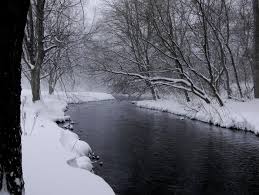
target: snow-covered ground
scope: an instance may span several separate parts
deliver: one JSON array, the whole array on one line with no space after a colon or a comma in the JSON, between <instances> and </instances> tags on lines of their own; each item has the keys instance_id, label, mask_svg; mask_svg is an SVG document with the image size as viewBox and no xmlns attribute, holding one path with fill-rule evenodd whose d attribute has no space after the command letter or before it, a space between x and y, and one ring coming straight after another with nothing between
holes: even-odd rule
<instances>
[{"instance_id":1,"label":"snow-covered ground","mask_svg":"<svg viewBox=\"0 0 259 195\"><path fill-rule=\"evenodd\" d=\"M224 107L219 107L217 104L213 103L209 105L201 101L195 101L191 103L185 103L176 99L171 97L171 98L164 99L156 101L150 100L139 101L135 104L140 107L162 111L171 113L179 115L209 123L223 127L232 128L251 131L259 135L259 99L256 99L245 102L239 102L231 100L227 100Z\"/></svg>"},{"instance_id":2,"label":"snow-covered ground","mask_svg":"<svg viewBox=\"0 0 259 195\"><path fill-rule=\"evenodd\" d=\"M64 111L68 103L93 101L113 99L112 95L101 93L84 92L72 93L59 93L50 96L45 93L42 94L42 100L35 103L31 102L31 92L23 89L21 99L22 103L21 108L21 125L23 130L22 145L23 160L22 158L26 195L87 195L113 195L114 193L110 186L101 178L88 170L92 170L92 164L87 156L88 152L92 150L87 143L80 140L77 135L67 130L62 129L53 121L65 119Z\"/></svg>"}]
</instances>

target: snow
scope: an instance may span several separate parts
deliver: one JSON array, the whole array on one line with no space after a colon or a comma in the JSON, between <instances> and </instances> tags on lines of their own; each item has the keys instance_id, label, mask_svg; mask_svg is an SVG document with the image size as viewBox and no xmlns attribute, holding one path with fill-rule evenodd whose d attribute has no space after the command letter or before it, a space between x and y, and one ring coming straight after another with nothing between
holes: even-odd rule
<instances>
[{"instance_id":1,"label":"snow","mask_svg":"<svg viewBox=\"0 0 259 195\"><path fill-rule=\"evenodd\" d=\"M5 191L5 190L1 190L3 191L0 191L0 194L3 195L8 195L10 194Z\"/></svg>"},{"instance_id":2,"label":"snow","mask_svg":"<svg viewBox=\"0 0 259 195\"><path fill-rule=\"evenodd\" d=\"M88 170L92 170L93 166L89 157L83 156L80 157L75 159L75 160L77 167Z\"/></svg>"},{"instance_id":3,"label":"snow","mask_svg":"<svg viewBox=\"0 0 259 195\"><path fill-rule=\"evenodd\" d=\"M180 101L172 97L155 101L151 100L146 100L135 102L137 106L144 108L152 109L171 113L183 116L219 126L229 128L233 128L242 130L246 130L254 132L255 134L259 134L259 99L255 99L245 102L240 102L232 100L225 100L225 106L221 107L215 103L207 104L202 101L196 100L190 103ZM180 120L183 120L182 116Z\"/></svg>"},{"instance_id":4,"label":"snow","mask_svg":"<svg viewBox=\"0 0 259 195\"><path fill-rule=\"evenodd\" d=\"M42 95L42 100L35 103L31 102L31 92L23 89L21 98L22 102L21 109L21 124L23 132L22 139L22 150L23 156L22 160L26 195L69 195L73 194L80 195L113 195L114 193L110 186L100 177L91 172L93 166L91 161L87 156L91 149L87 143L80 140L76 134L67 130L64 130L55 123L56 120L63 120L69 118L63 114L68 103L94 101L113 99L112 95L101 93L86 92L68 93L59 93L50 96L43 92Z\"/></svg>"}]
</instances>

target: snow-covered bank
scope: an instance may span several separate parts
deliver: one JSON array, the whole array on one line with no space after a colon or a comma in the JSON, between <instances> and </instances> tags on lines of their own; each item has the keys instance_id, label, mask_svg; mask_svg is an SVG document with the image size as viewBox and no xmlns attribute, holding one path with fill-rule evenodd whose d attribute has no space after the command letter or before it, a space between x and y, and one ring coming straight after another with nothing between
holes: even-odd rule
<instances>
[{"instance_id":1,"label":"snow-covered bank","mask_svg":"<svg viewBox=\"0 0 259 195\"><path fill-rule=\"evenodd\" d=\"M162 111L184 116L189 118L198 120L216 125L223 127L230 128L252 131L256 134L259 134L259 99L255 99L247 102L226 101L224 107L220 107L216 104L207 104L200 101L196 101L193 103L181 103L173 98L166 99L155 101L151 100L147 100L141 101L136 102L136 105L140 107Z\"/></svg>"},{"instance_id":2,"label":"snow-covered bank","mask_svg":"<svg viewBox=\"0 0 259 195\"><path fill-rule=\"evenodd\" d=\"M87 143L80 143L84 146L77 149L78 136L71 132L61 129L54 121L65 119L64 113L67 103L92 101L112 99L114 98L109 94L84 92L76 93L60 93L50 96L44 93L42 95L42 100L32 104L30 92L31 91L23 90L21 98L22 102L21 109L21 124L23 131L22 141L23 167L26 195L70 195L74 194L79 195L113 195L114 193L110 186L100 177L86 170L85 169L91 169L91 163L88 162L88 158L82 155L82 151L77 152L80 150L86 151L89 149ZM71 166L71 161L75 160L76 166L82 168L74 168L75 166Z\"/></svg>"}]
</instances>

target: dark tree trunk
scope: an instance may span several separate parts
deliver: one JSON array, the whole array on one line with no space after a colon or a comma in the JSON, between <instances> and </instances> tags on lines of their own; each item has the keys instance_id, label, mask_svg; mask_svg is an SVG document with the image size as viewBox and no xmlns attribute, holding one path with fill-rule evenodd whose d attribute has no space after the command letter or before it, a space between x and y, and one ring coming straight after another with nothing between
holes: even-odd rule
<instances>
[{"instance_id":1,"label":"dark tree trunk","mask_svg":"<svg viewBox=\"0 0 259 195\"><path fill-rule=\"evenodd\" d=\"M259 4L258 0L254 0L254 9L255 27L255 31L254 35L255 41L255 54L254 52L255 57L254 68L253 67L254 73L254 94L255 98L259 98Z\"/></svg>"},{"instance_id":2,"label":"dark tree trunk","mask_svg":"<svg viewBox=\"0 0 259 195\"><path fill-rule=\"evenodd\" d=\"M150 86L150 88L153 100L157 100L161 98L160 97L157 90L155 86Z\"/></svg>"},{"instance_id":3,"label":"dark tree trunk","mask_svg":"<svg viewBox=\"0 0 259 195\"><path fill-rule=\"evenodd\" d=\"M40 100L40 70L36 67L35 69L31 70L31 82L30 80L31 84L32 96L32 101L34 102Z\"/></svg>"},{"instance_id":4,"label":"dark tree trunk","mask_svg":"<svg viewBox=\"0 0 259 195\"><path fill-rule=\"evenodd\" d=\"M24 185L22 169L21 155L21 138L20 115L20 102L21 86L20 82L21 76L21 69L20 65L22 49L22 42L24 34L24 27L25 27L27 11L29 6L29 0L8 0L7 3L8 7L6 15L3 16L9 19L2 23L2 32L6 33L1 39L1 47L7 50L1 58L2 62L0 67L0 79L2 94L1 92L0 108L1 106L0 127L0 192L3 187L3 178L7 185L7 189L11 194L20 195L24 193Z\"/></svg>"},{"instance_id":5,"label":"dark tree trunk","mask_svg":"<svg viewBox=\"0 0 259 195\"><path fill-rule=\"evenodd\" d=\"M240 82L237 70L236 65L233 54L229 46L227 44L227 48L229 52L232 66L234 71L234 74L235 78L239 93L241 98L243 98L243 95L242 90L240 84Z\"/></svg>"},{"instance_id":6,"label":"dark tree trunk","mask_svg":"<svg viewBox=\"0 0 259 195\"><path fill-rule=\"evenodd\" d=\"M180 60L176 60L176 66L179 70L180 68L179 75L180 73L180 78L183 79L184 79L183 72L183 68L180 62L178 61ZM187 102L190 102L190 98L188 92L186 91L184 91L185 98Z\"/></svg>"},{"instance_id":7,"label":"dark tree trunk","mask_svg":"<svg viewBox=\"0 0 259 195\"><path fill-rule=\"evenodd\" d=\"M54 71L52 69L49 74L49 78L48 83L49 93L50 95L54 93L55 85L56 85L56 81L54 77L55 77Z\"/></svg>"},{"instance_id":8,"label":"dark tree trunk","mask_svg":"<svg viewBox=\"0 0 259 195\"><path fill-rule=\"evenodd\" d=\"M36 46L37 44L36 49L34 57L36 58L32 60L35 61L35 68L31 70L31 79L32 99L33 102L40 100L40 75L43 62L45 56L43 38L44 40L44 12L45 0L37 0L37 3L35 11L36 15L36 19L35 30L36 35L32 35L31 37L30 44L33 44L34 42L33 38L35 38ZM32 33L34 32L32 23L32 19L29 20L31 26L30 28L32 29ZM31 54L33 58L33 50L31 50Z\"/></svg>"},{"instance_id":9,"label":"dark tree trunk","mask_svg":"<svg viewBox=\"0 0 259 195\"><path fill-rule=\"evenodd\" d=\"M49 85L49 95L52 95L54 93L54 89L52 85Z\"/></svg>"},{"instance_id":10,"label":"dark tree trunk","mask_svg":"<svg viewBox=\"0 0 259 195\"><path fill-rule=\"evenodd\" d=\"M146 81L146 84L150 90L150 91L152 95L152 99L155 100L160 99L160 97L157 92L154 85L153 86L150 82Z\"/></svg>"},{"instance_id":11,"label":"dark tree trunk","mask_svg":"<svg viewBox=\"0 0 259 195\"><path fill-rule=\"evenodd\" d=\"M50 95L53 94L54 90L54 86L52 85L54 85L54 81L52 73L51 72L50 77L48 83L49 89L49 93Z\"/></svg>"},{"instance_id":12,"label":"dark tree trunk","mask_svg":"<svg viewBox=\"0 0 259 195\"><path fill-rule=\"evenodd\" d=\"M153 100L157 100L159 98L157 98L155 90L153 86L150 86L150 90L152 95Z\"/></svg>"}]
</instances>

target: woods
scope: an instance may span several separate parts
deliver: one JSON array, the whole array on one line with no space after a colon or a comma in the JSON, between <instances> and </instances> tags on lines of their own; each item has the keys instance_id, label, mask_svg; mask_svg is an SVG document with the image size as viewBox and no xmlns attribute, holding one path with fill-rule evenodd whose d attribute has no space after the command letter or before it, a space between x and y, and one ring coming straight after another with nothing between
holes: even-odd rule
<instances>
[{"instance_id":1,"label":"woods","mask_svg":"<svg viewBox=\"0 0 259 195\"><path fill-rule=\"evenodd\" d=\"M31 3L27 19L27 24L25 30L25 35L24 39L22 60L23 74L30 84L31 85L33 101L40 100L41 86L41 81L43 80L47 81L50 95L54 92L56 85L58 81L62 82L62 78L69 75L70 80L73 80L73 70L78 64L79 57L77 53L80 47L80 41L85 34L83 30L79 25L83 24L80 12L81 1L73 2L75 1L53 0L45 1L39 0Z\"/></svg>"},{"instance_id":2,"label":"woods","mask_svg":"<svg viewBox=\"0 0 259 195\"><path fill-rule=\"evenodd\" d=\"M100 19L94 23L89 33L79 25L83 19L80 13L80 2L56 0L34 2L29 10L24 40L22 61L23 69L23 75L28 79L32 89L33 101L40 100L41 81L47 81L49 93L53 93L57 84L64 87L69 80L75 81L75 75L78 75L78 70L91 75L102 75L101 77L114 93L122 93L139 96L146 94L150 94L154 100L159 99L163 96L174 93L182 95L187 102L198 98L208 103L215 102L223 107L225 99L232 99L242 101L253 97L252 93L257 94L257 58L254 52L257 48L255 31L256 25L257 2L252 0L232 1L225 0L219 1L190 0L186 1L179 0L175 1L167 0L146 0L106 1ZM254 7L254 14L250 11Z\"/></svg>"},{"instance_id":3,"label":"woods","mask_svg":"<svg viewBox=\"0 0 259 195\"><path fill-rule=\"evenodd\" d=\"M179 0L175 1L168 0L158 1L136 0L118 1L114 0L107 2L101 23L102 29L96 39L93 39L95 52L86 54L91 63L90 70L100 72L105 72L114 90L124 93L139 94L150 93L154 99L169 93L182 94L188 102L197 97L208 103L215 101L221 106L225 105L223 99L233 99L242 101L252 97L253 85L253 70L257 71L253 63L254 47L253 15L251 11L254 2L246 0L236 2L227 0L217 1L206 1L202 0L188 1Z\"/></svg>"}]
</instances>

